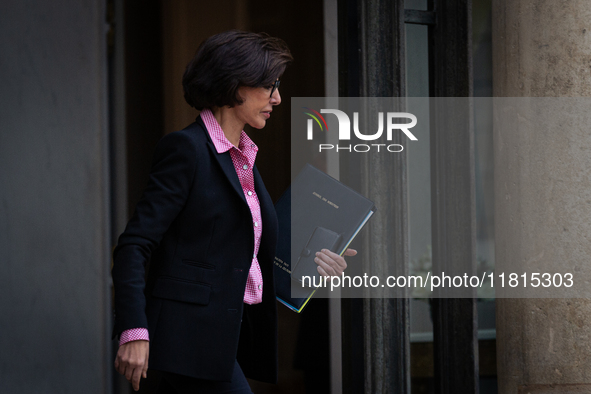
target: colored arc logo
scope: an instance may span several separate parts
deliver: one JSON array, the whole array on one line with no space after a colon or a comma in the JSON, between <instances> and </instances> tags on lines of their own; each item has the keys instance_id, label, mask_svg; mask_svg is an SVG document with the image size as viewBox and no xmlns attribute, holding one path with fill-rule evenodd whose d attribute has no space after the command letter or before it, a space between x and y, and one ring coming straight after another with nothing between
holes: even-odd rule
<instances>
[{"instance_id":1,"label":"colored arc logo","mask_svg":"<svg viewBox=\"0 0 591 394\"><path fill-rule=\"evenodd\" d=\"M303 108L310 111L314 113L315 114L313 114L309 112L303 112L313 118L318 124L323 132L324 129L322 124L323 122L324 125L325 127L328 132L328 128L325 120L322 115L318 112L310 108L306 107L301 107ZM319 117L322 121L322 123L320 121L318 118ZM317 116L313 115L316 114Z\"/></svg>"}]
</instances>

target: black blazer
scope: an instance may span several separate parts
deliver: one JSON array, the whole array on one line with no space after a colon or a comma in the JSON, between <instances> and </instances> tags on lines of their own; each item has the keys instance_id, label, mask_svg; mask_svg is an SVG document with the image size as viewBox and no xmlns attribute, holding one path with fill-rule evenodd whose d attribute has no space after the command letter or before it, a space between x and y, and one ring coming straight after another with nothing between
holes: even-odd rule
<instances>
[{"instance_id":1,"label":"black blazer","mask_svg":"<svg viewBox=\"0 0 591 394\"><path fill-rule=\"evenodd\" d=\"M115 249L112 273L115 290L115 321L113 337L130 328L147 327L150 335L150 368L211 380L230 380L236 357L247 377L269 382L277 381L277 315L273 275L273 263L277 238L277 219L272 202L255 165L254 172L255 189L260 202L263 228L258 258L263 277L263 303L254 305L244 305L243 299L247 277L254 250L253 221L229 153L218 154L200 117L184 130L171 133L162 138L156 148L148 185Z\"/></svg>"}]
</instances>

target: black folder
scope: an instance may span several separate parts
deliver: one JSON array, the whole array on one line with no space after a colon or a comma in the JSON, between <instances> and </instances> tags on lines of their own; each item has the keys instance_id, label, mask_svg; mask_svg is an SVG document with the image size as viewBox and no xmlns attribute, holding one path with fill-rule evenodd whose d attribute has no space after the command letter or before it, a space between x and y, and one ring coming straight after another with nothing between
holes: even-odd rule
<instances>
[{"instance_id":1,"label":"black folder","mask_svg":"<svg viewBox=\"0 0 591 394\"><path fill-rule=\"evenodd\" d=\"M315 253L324 248L332 251L336 251L342 239L341 235L331 230L321 227L316 227L310 237L308 241L302 250L295 264L292 261L292 270L291 275L292 279L302 282L302 286L306 286L304 278L310 278L308 281L308 287L313 283L320 283L320 275L317 269L318 265L314 261Z\"/></svg>"},{"instance_id":2,"label":"black folder","mask_svg":"<svg viewBox=\"0 0 591 394\"><path fill-rule=\"evenodd\" d=\"M314 261L315 253L323 249L328 249L341 255L375 211L374 203L362 195L314 167L308 164L294 180L288 189L277 202L275 206L279 222L278 242L274 267L277 299L292 310L300 313L317 289L309 283L320 283L316 265ZM306 276L310 279L302 281ZM310 280L315 277L317 281Z\"/></svg>"}]
</instances>

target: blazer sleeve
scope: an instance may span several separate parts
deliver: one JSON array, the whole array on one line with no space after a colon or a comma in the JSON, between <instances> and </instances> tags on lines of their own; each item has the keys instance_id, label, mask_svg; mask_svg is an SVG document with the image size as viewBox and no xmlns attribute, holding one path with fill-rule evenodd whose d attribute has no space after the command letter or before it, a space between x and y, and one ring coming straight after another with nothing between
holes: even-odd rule
<instances>
[{"instance_id":1,"label":"blazer sleeve","mask_svg":"<svg viewBox=\"0 0 591 394\"><path fill-rule=\"evenodd\" d=\"M141 199L138 203L134 214L121 235L113 254L113 264L112 273L115 295L115 321L113 337L119 335L122 331L133 328L147 328L146 301L144 293L145 283L145 269L152 252L159 244L163 236L186 203L196 172L197 154L195 144L187 134L182 132L173 132L163 137L156 146L148 184Z\"/></svg>"}]
</instances>

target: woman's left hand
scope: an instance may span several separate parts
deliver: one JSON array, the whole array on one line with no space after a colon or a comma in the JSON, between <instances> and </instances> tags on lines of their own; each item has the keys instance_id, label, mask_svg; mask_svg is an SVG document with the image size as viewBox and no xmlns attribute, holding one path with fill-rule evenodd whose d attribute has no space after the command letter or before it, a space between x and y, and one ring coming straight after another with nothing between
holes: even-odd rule
<instances>
[{"instance_id":1,"label":"woman's left hand","mask_svg":"<svg viewBox=\"0 0 591 394\"><path fill-rule=\"evenodd\" d=\"M314 260L318 266L317 269L319 273L323 276L339 276L343 273L347 266L345 259L341 256L337 254L326 249L322 249L321 251L316 253L316 256ZM357 253L357 251L353 249L347 249L344 254L344 256L355 256Z\"/></svg>"}]
</instances>

